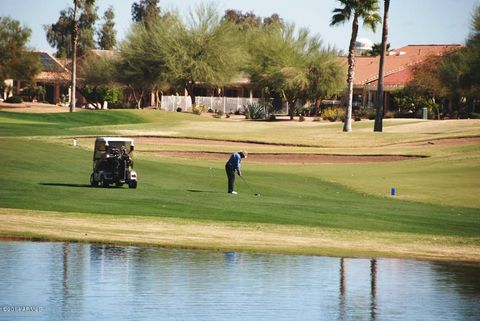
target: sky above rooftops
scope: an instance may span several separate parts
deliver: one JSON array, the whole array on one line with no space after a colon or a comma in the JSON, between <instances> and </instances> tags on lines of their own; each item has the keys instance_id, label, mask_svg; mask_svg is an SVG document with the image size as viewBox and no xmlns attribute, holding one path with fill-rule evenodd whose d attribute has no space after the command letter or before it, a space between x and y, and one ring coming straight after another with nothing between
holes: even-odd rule
<instances>
[{"instance_id":1,"label":"sky above rooftops","mask_svg":"<svg viewBox=\"0 0 480 321\"><path fill-rule=\"evenodd\" d=\"M463 44L469 32L471 16L474 8L480 5L480 0L391 0L389 19L389 40L392 49L411 44ZM332 0L221 0L213 1L221 14L228 9L236 9L245 12L253 11L256 15L264 17L276 13L287 22L294 23L298 27L306 27L314 34L318 34L324 43L346 52L348 47L351 30L350 24L334 27L329 26L333 8L339 7L338 1ZM72 4L73 0L20 0L14 1L0 0L0 16L9 16L20 21L24 25L32 29L32 36L28 45L33 49L54 53L55 49L50 47L47 42L43 26L57 21L60 10L64 9ZM123 40L131 27L131 4L140 0L97 0L98 14L100 18L109 6L113 6L116 17L117 40ZM205 0L160 0L160 8L165 9L177 9L182 14L186 14L189 10ZM367 38L378 44L381 39L381 25L375 34L361 27L358 38Z\"/></svg>"}]
</instances>

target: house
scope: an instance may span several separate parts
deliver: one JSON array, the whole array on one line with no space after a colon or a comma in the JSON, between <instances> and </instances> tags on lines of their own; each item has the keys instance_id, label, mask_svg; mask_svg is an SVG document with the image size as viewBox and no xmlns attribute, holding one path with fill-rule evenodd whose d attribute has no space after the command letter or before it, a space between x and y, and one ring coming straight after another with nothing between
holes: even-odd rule
<instances>
[{"instance_id":1,"label":"house","mask_svg":"<svg viewBox=\"0 0 480 321\"><path fill-rule=\"evenodd\" d=\"M68 100L70 80L70 72L55 58L50 53L39 51L35 51L34 54L37 55L41 64L41 71L34 79L34 84L38 86L42 86L46 89L45 100L53 104L59 103L63 100ZM4 97L6 98L15 94L22 94L22 89L30 83L11 79L5 81L6 85L6 90L4 93Z\"/></svg>"},{"instance_id":2,"label":"house","mask_svg":"<svg viewBox=\"0 0 480 321\"><path fill-rule=\"evenodd\" d=\"M408 45L389 52L385 55L384 76L384 108L388 109L391 102L392 93L403 88L413 77L412 67L426 60L433 56L440 56L463 47L459 44L452 44L450 45ZM357 56L355 60L354 91L354 107L365 106L374 106L376 98L378 83L379 64L380 56L371 57L365 56Z\"/></svg>"}]
</instances>

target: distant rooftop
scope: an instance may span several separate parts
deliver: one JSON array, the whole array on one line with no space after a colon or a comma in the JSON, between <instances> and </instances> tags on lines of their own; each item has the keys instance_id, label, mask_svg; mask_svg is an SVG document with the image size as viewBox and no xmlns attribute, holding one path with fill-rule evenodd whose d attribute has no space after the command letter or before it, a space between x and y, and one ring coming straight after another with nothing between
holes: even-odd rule
<instances>
[{"instance_id":1,"label":"distant rooftop","mask_svg":"<svg viewBox=\"0 0 480 321\"><path fill-rule=\"evenodd\" d=\"M396 83L400 84L405 83L411 78L411 72L406 69L423 61L432 56L439 56L462 47L460 44L449 44L447 45L408 45L388 52L385 58L385 67L384 71L385 79L389 81L393 85ZM378 80L379 56L370 57L368 56L359 56L355 58L355 71L354 86L360 86L374 82ZM398 74L395 76L392 74ZM344 61L346 62L346 57Z\"/></svg>"}]
</instances>

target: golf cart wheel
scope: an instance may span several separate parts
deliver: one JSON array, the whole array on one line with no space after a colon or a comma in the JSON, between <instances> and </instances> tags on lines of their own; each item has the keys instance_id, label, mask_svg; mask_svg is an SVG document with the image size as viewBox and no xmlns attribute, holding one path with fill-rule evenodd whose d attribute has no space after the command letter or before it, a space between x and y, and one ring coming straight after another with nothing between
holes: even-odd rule
<instances>
[{"instance_id":1,"label":"golf cart wheel","mask_svg":"<svg viewBox=\"0 0 480 321\"><path fill-rule=\"evenodd\" d=\"M133 188L133 189L137 188L137 181L132 181L128 183L129 187L129 188Z\"/></svg>"},{"instance_id":2,"label":"golf cart wheel","mask_svg":"<svg viewBox=\"0 0 480 321\"><path fill-rule=\"evenodd\" d=\"M100 186L104 187L108 187L109 185L108 181L104 179L103 174L100 178L100 183L99 181Z\"/></svg>"},{"instance_id":3,"label":"golf cart wheel","mask_svg":"<svg viewBox=\"0 0 480 321\"><path fill-rule=\"evenodd\" d=\"M90 177L90 183L92 187L96 187L98 186L98 182L94 179L94 174L92 173Z\"/></svg>"}]
</instances>

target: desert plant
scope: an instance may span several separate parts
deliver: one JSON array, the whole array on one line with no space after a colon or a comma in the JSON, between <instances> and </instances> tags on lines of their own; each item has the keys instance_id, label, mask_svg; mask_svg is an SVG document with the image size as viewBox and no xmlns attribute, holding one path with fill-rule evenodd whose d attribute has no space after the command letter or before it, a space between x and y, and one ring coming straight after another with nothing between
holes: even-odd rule
<instances>
[{"instance_id":1,"label":"desert plant","mask_svg":"<svg viewBox=\"0 0 480 321\"><path fill-rule=\"evenodd\" d=\"M265 107L255 103L251 104L248 104L245 109L245 115L246 119L265 119L266 116Z\"/></svg>"}]
</instances>

